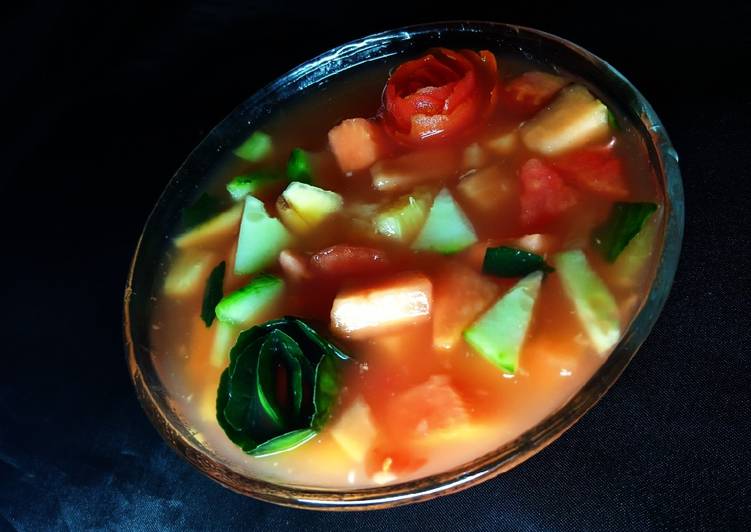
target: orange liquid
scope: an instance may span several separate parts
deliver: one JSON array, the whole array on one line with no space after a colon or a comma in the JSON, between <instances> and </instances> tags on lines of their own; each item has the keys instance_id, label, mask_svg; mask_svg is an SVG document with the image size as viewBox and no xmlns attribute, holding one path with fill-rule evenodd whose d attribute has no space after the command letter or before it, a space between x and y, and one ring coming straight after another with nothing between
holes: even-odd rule
<instances>
[{"instance_id":1,"label":"orange liquid","mask_svg":"<svg viewBox=\"0 0 751 532\"><path fill-rule=\"evenodd\" d=\"M246 455L229 441L217 424L214 406L218 381L223 367L214 367L209 360L217 324L207 329L198 318L203 290L182 298L160 296L155 303L153 341L156 362L165 384L175 398L175 410L195 429L197 438L238 471L275 482L316 487L362 487L417 478L450 469L494 450L557 411L591 376L605 359L593 351L557 276L549 274L543 282L515 376L502 373L460 340L451 350L437 349L433 347L433 325L431 321L366 340L336 342L359 363L351 366L344 377L344 386L330 424L334 424L357 397L369 406L376 433L362 462L346 454L326 427L315 439L292 451L260 459ZM357 202L380 203L400 195L374 191L368 171L342 176L326 147L326 132L344 118L376 114L387 69L381 66L330 85L277 113L261 129L273 135L276 159L265 164L282 168L293 146L321 152L316 185L342 194L346 205ZM610 201L583 194L580 204L545 231L557 243L555 251L583 246L592 266L608 285L621 308L621 326L624 331L647 292L653 265L644 266L637 281L625 287L617 282L615 271L589 248L589 233L608 216ZM434 280L454 264L477 268L470 250L451 257L409 251L409 247L376 239L359 225L337 215L307 238L296 240L293 250L310 254L339 243L378 247L391 257L391 273L418 271ZM289 284L282 303L268 318L293 314L311 322L326 336L332 303L343 283L333 281ZM632 129L627 127L616 133L616 150L625 165L631 197L625 201L662 201L641 142ZM451 190L472 222L480 240L506 241L523 236L517 201L491 215L466 202L454 191L459 179L458 172L439 183ZM413 435L415 422L442 429L440 416L435 420L413 403L406 409L418 412L413 415L398 409L399 398L424 383L448 383L455 394L444 397L444 415L462 420L456 432L437 430L431 439ZM218 260L228 259L225 293L244 285L251 277L231 275L235 237L211 243ZM472 141L519 126L505 118L500 108L494 117L476 131L474 137L444 148L461 150ZM532 155L518 143L516 150L507 156L490 155L485 164L499 164L513 175ZM235 161L213 179L211 189L219 196L228 180L253 166ZM501 59L504 75L537 68L514 58ZM500 297L516 280L487 277ZM261 196L272 216L279 189ZM385 465L389 475L373 475ZM170 263L179 252L175 250L164 262ZM277 265L268 271L282 276ZM455 295L457 306L462 303L462 294ZM456 409L456 396L462 409Z\"/></svg>"}]
</instances>

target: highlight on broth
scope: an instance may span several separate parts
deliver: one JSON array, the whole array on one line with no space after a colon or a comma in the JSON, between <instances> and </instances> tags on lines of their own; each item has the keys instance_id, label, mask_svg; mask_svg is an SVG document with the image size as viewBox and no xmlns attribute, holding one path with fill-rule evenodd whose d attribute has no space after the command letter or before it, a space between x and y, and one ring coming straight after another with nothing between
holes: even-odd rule
<instances>
[{"instance_id":1,"label":"highlight on broth","mask_svg":"<svg viewBox=\"0 0 751 532\"><path fill-rule=\"evenodd\" d=\"M232 164L183 214L182 227L168 255L166 277L155 307L154 330L157 364L167 386L177 391L176 409L195 427L196 437L241 472L275 482L320 487L363 487L405 481L459 466L518 436L564 404L607 358L646 295L660 227L660 195L636 133L577 78L543 71L516 56L500 62L492 52L440 48L358 81L369 90L333 93L293 109L249 136L234 152ZM352 100L366 96L362 115L337 115ZM344 106L327 111L324 103L339 99Z\"/></svg>"}]
</instances>

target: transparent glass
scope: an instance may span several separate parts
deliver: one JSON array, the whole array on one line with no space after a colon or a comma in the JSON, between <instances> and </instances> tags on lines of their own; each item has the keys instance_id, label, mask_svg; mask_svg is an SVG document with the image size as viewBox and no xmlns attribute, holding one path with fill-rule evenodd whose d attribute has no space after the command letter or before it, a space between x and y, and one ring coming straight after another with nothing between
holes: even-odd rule
<instances>
[{"instance_id":1,"label":"transparent glass","mask_svg":"<svg viewBox=\"0 0 751 532\"><path fill-rule=\"evenodd\" d=\"M511 469L545 447L589 410L619 377L653 327L668 296L678 261L683 231L684 201L678 158L656 113L636 88L608 63L564 39L529 28L489 22L447 22L408 27L364 37L333 49L297 67L257 92L231 113L194 149L164 190L144 228L131 265L124 301L125 339L128 364L139 400L153 424L178 454L215 481L239 493L283 505L326 510L347 510L381 508L416 502L462 490ZM460 467L417 480L377 488L337 490L281 485L238 474L194 438L190 427L181 420L155 368L150 349L150 321L160 259L169 243L168 229L174 226L184 205L194 197L196 189L202 187L226 152L243 140L252 124L260 122L269 112L310 87L344 74L357 66L391 56L415 54L436 45L518 52L538 62L555 64L591 82L610 101L616 103L641 133L665 199L665 217L659 258L647 298L612 354L593 376L565 405L516 439Z\"/></svg>"}]
</instances>

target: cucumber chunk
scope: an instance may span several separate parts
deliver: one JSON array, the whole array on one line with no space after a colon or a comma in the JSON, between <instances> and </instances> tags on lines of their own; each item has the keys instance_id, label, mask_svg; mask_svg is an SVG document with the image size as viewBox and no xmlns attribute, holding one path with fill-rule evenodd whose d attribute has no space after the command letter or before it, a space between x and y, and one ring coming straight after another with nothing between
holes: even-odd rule
<instances>
[{"instance_id":1,"label":"cucumber chunk","mask_svg":"<svg viewBox=\"0 0 751 532\"><path fill-rule=\"evenodd\" d=\"M501 370L510 373L516 373L521 351L532 316L533 309L538 296L543 276L542 272L537 271L523 278L505 294L473 324L464 333L464 338L472 348Z\"/></svg>"},{"instance_id":2,"label":"cucumber chunk","mask_svg":"<svg viewBox=\"0 0 751 532\"><path fill-rule=\"evenodd\" d=\"M591 268L583 251L579 250L572 250L557 254L553 257L553 262L560 277L564 290L574 307L578 318L598 354L603 355L617 343L621 334L618 308L615 299L605 284Z\"/></svg>"},{"instance_id":3,"label":"cucumber chunk","mask_svg":"<svg viewBox=\"0 0 751 532\"><path fill-rule=\"evenodd\" d=\"M253 196L247 196L245 200L245 206L243 210L234 269L235 273L239 275L257 273L276 261L281 250L288 246L292 239L291 235L279 220L268 215L263 203Z\"/></svg>"},{"instance_id":4,"label":"cucumber chunk","mask_svg":"<svg viewBox=\"0 0 751 532\"><path fill-rule=\"evenodd\" d=\"M284 288L284 280L272 275L264 274L254 278L244 287L224 297L216 307L216 316L219 321L226 324L238 326L244 326L249 325L258 318L276 302L281 298Z\"/></svg>"},{"instance_id":5,"label":"cucumber chunk","mask_svg":"<svg viewBox=\"0 0 751 532\"><path fill-rule=\"evenodd\" d=\"M477 242L477 236L468 218L455 201L449 191L443 188L436 197L431 208L426 221L412 248L418 250L434 251L445 254L456 253Z\"/></svg>"}]
</instances>

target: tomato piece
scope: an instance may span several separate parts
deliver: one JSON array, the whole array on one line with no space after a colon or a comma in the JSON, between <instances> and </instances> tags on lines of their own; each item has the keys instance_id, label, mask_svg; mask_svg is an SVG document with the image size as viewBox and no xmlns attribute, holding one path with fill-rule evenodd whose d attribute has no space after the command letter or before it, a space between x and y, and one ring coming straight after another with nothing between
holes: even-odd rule
<instances>
[{"instance_id":1,"label":"tomato piece","mask_svg":"<svg viewBox=\"0 0 751 532\"><path fill-rule=\"evenodd\" d=\"M385 483L395 481L398 475L410 473L420 468L427 462L426 458L406 448L402 445L387 445L381 444L372 449L368 454L365 465L366 472L371 475L376 483Z\"/></svg>"},{"instance_id":2,"label":"tomato piece","mask_svg":"<svg viewBox=\"0 0 751 532\"><path fill-rule=\"evenodd\" d=\"M468 422L469 415L460 396L452 385L448 377L444 375L434 375L424 382L409 389L393 398L388 405L386 418L390 431L394 434L399 434L406 438L419 437L431 432Z\"/></svg>"},{"instance_id":3,"label":"tomato piece","mask_svg":"<svg viewBox=\"0 0 751 532\"><path fill-rule=\"evenodd\" d=\"M522 189L520 198L521 204L521 218L522 224L528 227L549 223L574 206L578 201L576 191L567 185L556 170L538 159L533 158L527 161L520 170L520 177Z\"/></svg>"},{"instance_id":4,"label":"tomato piece","mask_svg":"<svg viewBox=\"0 0 751 532\"><path fill-rule=\"evenodd\" d=\"M320 251L311 257L310 264L314 271L326 276L344 276L378 274L387 270L390 265L388 258L384 252L378 249L367 247L343 245L335 245Z\"/></svg>"},{"instance_id":5,"label":"tomato piece","mask_svg":"<svg viewBox=\"0 0 751 532\"><path fill-rule=\"evenodd\" d=\"M607 147L589 147L560 157L550 162L554 167L559 170L564 180L583 190L614 200L625 199L629 194L621 160Z\"/></svg>"},{"instance_id":6,"label":"tomato piece","mask_svg":"<svg viewBox=\"0 0 751 532\"><path fill-rule=\"evenodd\" d=\"M559 90L569 83L565 78L542 72L535 71L523 73L509 82L504 89L506 105L524 115L529 115L533 114L549 103Z\"/></svg>"}]
</instances>

